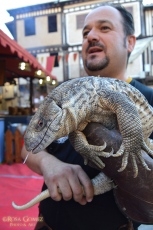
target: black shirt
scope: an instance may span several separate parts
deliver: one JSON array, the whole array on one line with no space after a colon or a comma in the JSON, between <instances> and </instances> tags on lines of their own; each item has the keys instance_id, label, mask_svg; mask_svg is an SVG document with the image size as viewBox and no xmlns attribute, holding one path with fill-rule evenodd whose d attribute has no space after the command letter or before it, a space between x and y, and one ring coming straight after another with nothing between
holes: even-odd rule
<instances>
[{"instance_id":1,"label":"black shirt","mask_svg":"<svg viewBox=\"0 0 153 230\"><path fill-rule=\"evenodd\" d=\"M138 81L133 79L130 83L130 84L139 90L146 98L151 106L153 106L153 89L143 84Z\"/></svg>"},{"instance_id":2,"label":"black shirt","mask_svg":"<svg viewBox=\"0 0 153 230\"><path fill-rule=\"evenodd\" d=\"M145 85L136 80L133 79L130 83L130 84L136 88L145 96L148 101L148 102L152 107L153 105L153 89L150 87L148 87ZM153 132L150 136L151 139L153 139Z\"/></svg>"}]
</instances>

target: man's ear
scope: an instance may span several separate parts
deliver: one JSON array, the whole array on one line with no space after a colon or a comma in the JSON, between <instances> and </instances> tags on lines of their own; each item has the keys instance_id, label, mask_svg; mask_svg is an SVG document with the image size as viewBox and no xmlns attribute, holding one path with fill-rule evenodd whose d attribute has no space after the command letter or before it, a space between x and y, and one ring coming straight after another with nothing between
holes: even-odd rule
<instances>
[{"instance_id":1,"label":"man's ear","mask_svg":"<svg viewBox=\"0 0 153 230\"><path fill-rule=\"evenodd\" d=\"M133 50L135 46L136 41L136 37L133 35L129 35L127 40L128 44L127 46L129 54L130 53L133 51Z\"/></svg>"}]
</instances>

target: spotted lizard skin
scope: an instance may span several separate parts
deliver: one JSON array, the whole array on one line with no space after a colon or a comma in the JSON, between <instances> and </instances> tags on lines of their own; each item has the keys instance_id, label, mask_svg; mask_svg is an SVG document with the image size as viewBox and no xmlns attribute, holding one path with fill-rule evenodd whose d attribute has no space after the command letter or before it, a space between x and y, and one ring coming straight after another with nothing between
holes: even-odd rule
<instances>
[{"instance_id":1,"label":"spotted lizard skin","mask_svg":"<svg viewBox=\"0 0 153 230\"><path fill-rule=\"evenodd\" d=\"M87 164L89 159L92 162L99 168L103 169L105 166L100 157L115 157L122 156L122 163L118 171L122 172L127 166L129 158L131 159L133 166L134 177L137 177L138 171L137 161L138 159L146 170L150 170L143 158L141 150L144 150L148 155L153 156L153 144L149 137L153 130L153 108L148 103L144 96L136 89L127 83L117 79L94 77L92 76L75 79L65 82L53 90L45 99L31 120L24 137L26 149L35 153L45 149L51 143L59 138L69 135L70 140L77 152L79 152L84 158ZM83 132L82 132L89 122L97 122L102 124L109 129L118 128L122 136L122 143L119 150L115 153L113 151L107 152L105 151L106 143L102 146L89 145ZM99 180L96 181L99 181L94 184L95 190L101 186ZM110 190L113 186L111 183L111 186L105 190ZM111 179L107 178L107 182Z\"/></svg>"}]
</instances>

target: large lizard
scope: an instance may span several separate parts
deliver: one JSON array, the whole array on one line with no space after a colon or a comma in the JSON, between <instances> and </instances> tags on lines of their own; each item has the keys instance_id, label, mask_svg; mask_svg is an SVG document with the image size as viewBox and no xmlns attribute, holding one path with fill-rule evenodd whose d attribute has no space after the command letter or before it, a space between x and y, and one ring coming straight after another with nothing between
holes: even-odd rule
<instances>
[{"instance_id":1,"label":"large lizard","mask_svg":"<svg viewBox=\"0 0 153 230\"><path fill-rule=\"evenodd\" d=\"M130 85L122 81L115 79L95 77L85 77L83 78L75 79L65 82L56 88L47 96L30 122L24 137L26 149L35 153L36 153L44 149L55 140L61 137L69 135L71 140L75 144L77 141L76 149L84 155L85 160L91 158L98 167L102 168L105 166L101 160L99 160L99 156L109 157L111 156L116 157L123 154L122 165L119 171L123 171L127 166L129 155L132 159L133 165L135 176L136 176L138 172L136 160L136 156L147 170L148 168L141 154L141 148L153 157L153 145L149 137L153 130L153 108L148 103L144 96L140 92ZM82 132L89 122L98 122L109 128L118 127L123 139L122 145L115 155L112 150L110 153L103 151L106 145L100 147L89 145L86 141L86 139ZM79 148L79 143L81 143L81 148ZM81 150L85 147L85 151Z\"/></svg>"},{"instance_id":2,"label":"large lizard","mask_svg":"<svg viewBox=\"0 0 153 230\"><path fill-rule=\"evenodd\" d=\"M141 150L146 151L149 155L153 156L153 145L149 137L153 130L153 110L145 98L140 92L130 85L122 81L115 79L95 77L85 77L83 78L75 79L65 82L53 90L45 99L32 119L26 131L24 139L25 139L26 150L36 153L44 149L55 140L61 137L69 135L69 137L76 150L82 154L85 159L85 163L88 160L94 163L97 167L101 169L105 166L100 157L117 157L123 155L122 162L119 172L123 171L126 167L128 163L128 158L130 157L133 163L134 177L138 176L137 157L143 166L148 170L150 170L142 156ZM109 129L118 128L122 136L123 141L117 153L113 154L113 151L107 152L104 151L106 144L102 146L89 145L83 132L82 132L89 122L99 122Z\"/></svg>"}]
</instances>

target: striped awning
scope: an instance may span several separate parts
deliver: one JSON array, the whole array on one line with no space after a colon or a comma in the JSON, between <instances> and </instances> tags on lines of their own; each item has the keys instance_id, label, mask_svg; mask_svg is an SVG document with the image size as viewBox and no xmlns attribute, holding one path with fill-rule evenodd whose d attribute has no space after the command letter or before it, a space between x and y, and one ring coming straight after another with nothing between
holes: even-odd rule
<instances>
[{"instance_id":1,"label":"striped awning","mask_svg":"<svg viewBox=\"0 0 153 230\"><path fill-rule=\"evenodd\" d=\"M149 38L138 39L136 42L135 48L134 49L131 54L129 59L129 63L133 62L136 58L140 56L150 44L151 42L152 40L153 42L153 37L147 37Z\"/></svg>"}]
</instances>

